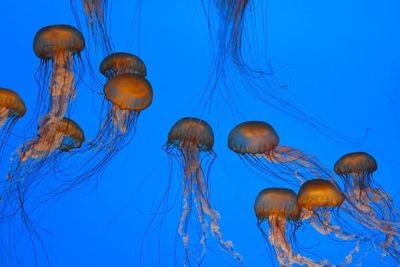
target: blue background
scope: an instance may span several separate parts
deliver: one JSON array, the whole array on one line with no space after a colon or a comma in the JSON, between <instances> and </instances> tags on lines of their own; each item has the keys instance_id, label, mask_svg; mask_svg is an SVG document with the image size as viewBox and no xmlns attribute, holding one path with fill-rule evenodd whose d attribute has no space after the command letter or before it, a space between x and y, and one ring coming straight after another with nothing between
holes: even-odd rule
<instances>
[{"instance_id":1,"label":"blue background","mask_svg":"<svg viewBox=\"0 0 400 267\"><path fill-rule=\"evenodd\" d=\"M120 0L113 2L111 14L113 40L116 50L137 53L147 65L148 79L154 88L154 100L150 108L140 115L136 137L129 146L115 157L101 178L87 186L66 194L53 203L43 207L31 216L48 232L39 230L52 266L138 266L142 249L142 266L174 266L174 250L177 254L177 265L181 265L183 253L177 230L180 213L181 175L174 167L170 199L177 199L169 212L163 216L161 227L143 236L168 184L169 171L168 158L161 148L173 123L181 117L200 116L211 124L215 132L215 151L219 155L211 172L210 185L213 202L221 214L220 224L225 238L232 240L248 266L269 266L271 255L257 228L253 208L254 198L260 190L271 185L254 174L226 146L228 133L233 126L244 120L263 120L272 124L279 134L282 144L292 146L317 156L330 169L338 157L353 150L366 150L380 162L375 178L395 199L395 203L399 204L400 185L398 172L400 144L398 140L399 133L400 43L400 3L394 0L372 1L340 1L293 0L268 1L268 9L264 1L256 1L249 14L254 17L254 27L247 31L246 37L257 55L268 58L280 83L289 86L281 89L283 95L350 139L361 141L353 145L324 137L302 123L265 105L249 94L240 84L230 91L237 106L227 105L225 94L216 94L211 111L197 113L195 108L209 78L212 51L206 17L199 1L171 1L147 0L142 2L140 24L135 9L135 1ZM49 24L76 24L68 1L17 1L2 0L0 7L0 86L18 91L27 104L28 114L16 124L15 133L21 133L24 125L33 114L38 86L32 76L40 63L32 49L32 41L37 30ZM97 127L100 102L84 85L80 83L71 116L84 128L87 137L92 139ZM339 263L349 247L345 244L335 242L309 229L298 234L300 242L315 254L313 258L327 258L334 263ZM203 262L204 266L234 266L235 262L221 251L210 235L209 249ZM23 261L22 266L32 266L34 262L28 239L22 235L18 239L24 249L14 252ZM371 252L363 266L378 266L382 264L379 254ZM47 265L43 253L39 252L36 260L39 266ZM23 140L15 135L9 143L15 149ZM210 16L214 31L219 27L214 15ZM97 66L101 59L100 53L96 53L93 64ZM267 56L261 49L268 43ZM261 23L263 15L268 27ZM232 84L237 82L232 75Z\"/></svg>"}]
</instances>

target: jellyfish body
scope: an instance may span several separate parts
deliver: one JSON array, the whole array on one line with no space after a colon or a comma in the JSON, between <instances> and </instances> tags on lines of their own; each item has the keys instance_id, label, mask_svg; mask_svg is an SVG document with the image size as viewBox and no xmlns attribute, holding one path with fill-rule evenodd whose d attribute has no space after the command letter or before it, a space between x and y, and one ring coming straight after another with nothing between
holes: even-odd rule
<instances>
[{"instance_id":1,"label":"jellyfish body","mask_svg":"<svg viewBox=\"0 0 400 267\"><path fill-rule=\"evenodd\" d=\"M54 117L60 120L63 118L69 103L75 97L74 66L74 58L79 57L80 53L85 47L85 42L81 33L74 27L67 25L51 25L41 29L36 33L33 44L34 52L41 60L41 68L43 68L43 77L36 77L44 82L47 71L48 62L51 61L52 65L52 70L50 76L49 86L50 94L50 108L48 109L47 116L51 121ZM41 99L45 99L42 95Z\"/></svg>"},{"instance_id":2,"label":"jellyfish body","mask_svg":"<svg viewBox=\"0 0 400 267\"><path fill-rule=\"evenodd\" d=\"M245 163L255 168L265 174L267 174L293 185L298 185L309 179L322 177L326 174L322 165L313 157L304 153L297 149L286 146L279 146L279 139L278 135L272 126L267 123L259 121L248 121L239 124L231 130L228 139L228 147L242 158Z\"/></svg>"},{"instance_id":3,"label":"jellyfish body","mask_svg":"<svg viewBox=\"0 0 400 267\"><path fill-rule=\"evenodd\" d=\"M279 264L283 266L290 266L293 264L312 266L324 266L325 262L321 263L314 262L313 260L305 257L300 254L295 254L288 238L290 225L294 234L300 223L299 217L300 211L297 205L297 196L292 190L284 188L268 188L263 190L257 195L254 206L254 209L257 220L257 225L263 236L272 246L275 252ZM262 227L263 221L267 221L269 226L268 236Z\"/></svg>"},{"instance_id":4,"label":"jellyfish body","mask_svg":"<svg viewBox=\"0 0 400 267\"><path fill-rule=\"evenodd\" d=\"M208 169L211 166L204 166L203 165L212 164L205 159L211 156L211 162L215 159L215 154L212 149L214 142L214 135L212 130L208 123L200 119L188 117L177 121L170 130L168 136L168 140L164 147L165 151L170 155L177 156L183 167L183 186L184 184L182 213L179 223L178 232L181 237L186 254L185 264L189 262L191 256L191 251L189 247L189 240L188 227L190 215L193 207L191 203L195 203L198 219L202 229L202 233L200 242L203 248L200 256L198 260L200 261L206 250L207 224L207 215L210 219L210 231L223 249L229 253L237 260L241 262L241 258L239 254L234 251L232 242L223 240L222 233L218 222L219 214L211 205L209 198L208 179L208 173L203 171Z\"/></svg>"},{"instance_id":5,"label":"jellyfish body","mask_svg":"<svg viewBox=\"0 0 400 267\"><path fill-rule=\"evenodd\" d=\"M334 167L335 172L341 177L344 183L345 193L346 197L351 204L351 208L355 210L356 219L365 226L373 230L377 230L381 233L385 234L385 239L381 244L382 248L399 262L400 248L400 223L399 225L400 213L396 208L390 195L386 192L377 184L373 178L373 174L377 169L377 162L372 156L365 152L353 152L345 155L338 159Z\"/></svg>"},{"instance_id":6,"label":"jellyfish body","mask_svg":"<svg viewBox=\"0 0 400 267\"><path fill-rule=\"evenodd\" d=\"M364 241L365 237L359 236L346 232L340 223L343 219L336 217L339 216L338 210L345 200L345 196L337 186L330 181L319 179L314 179L306 182L302 185L298 193L297 202L298 206L301 211L301 219L304 220L309 219L312 226L319 232L324 235L327 235L333 232L337 239L350 241L355 240L356 242L355 247L349 251L348 255L346 255L344 264L346 265L351 263L353 259L353 254L359 250L361 241ZM335 221L332 221L332 217L334 217Z\"/></svg>"},{"instance_id":7,"label":"jellyfish body","mask_svg":"<svg viewBox=\"0 0 400 267\"><path fill-rule=\"evenodd\" d=\"M19 223L22 231L18 232L19 238L26 232L29 236L30 244L33 252L37 253L37 245L41 246L45 251L38 229L38 224L33 222L29 211L35 210L40 206L48 201L48 192L50 184L59 182L55 179L56 175L54 168L63 163L62 157L74 149L80 148L85 139L83 131L75 121L64 117L58 124L54 124L55 131L55 135L54 139L47 142L42 138L26 143L19 151L19 155L21 159L17 160L8 175L8 180L1 195L2 204L0 208L0 219L7 223L9 229L15 229ZM9 238L9 242L15 243L15 232L10 230L10 235L3 238ZM11 249L15 250L20 247L16 243ZM40 194L35 193L34 187L40 189ZM46 182L46 186L40 188L41 182ZM39 135L41 131L41 126L39 126ZM26 250L26 243L22 249ZM14 259L6 258L10 262Z\"/></svg>"}]
</instances>

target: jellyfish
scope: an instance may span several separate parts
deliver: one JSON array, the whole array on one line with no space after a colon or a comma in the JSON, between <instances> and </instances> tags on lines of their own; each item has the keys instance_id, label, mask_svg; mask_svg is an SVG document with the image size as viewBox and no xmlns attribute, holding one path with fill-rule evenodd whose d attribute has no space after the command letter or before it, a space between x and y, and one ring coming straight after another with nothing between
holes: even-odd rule
<instances>
[{"instance_id":1,"label":"jellyfish","mask_svg":"<svg viewBox=\"0 0 400 267\"><path fill-rule=\"evenodd\" d=\"M47 190L51 190L50 186L53 182L57 184L56 175L54 172L55 167L64 163L64 155L72 151L80 148L85 139L84 132L76 122L68 118L64 117L58 124L54 124L55 132L55 137L47 142L41 138L25 143L18 151L19 160L13 162L17 166L13 166L8 175L8 180L0 196L1 201L0 212L0 220L7 223L9 229L15 229L17 223L20 223L21 229L27 232L32 248L36 257L36 245L37 241L45 253L45 248L43 244L38 230L39 225L32 220L30 211L34 211L50 200ZM8 236L10 244L14 246L8 249L15 249L19 245L15 243L14 231L10 231ZM33 193L35 188L40 188L40 193ZM38 187L43 182L47 183L45 187ZM41 133L41 126L39 126L39 136ZM12 258L6 258L11 262ZM26 250L26 246L22 249Z\"/></svg>"},{"instance_id":2,"label":"jellyfish","mask_svg":"<svg viewBox=\"0 0 400 267\"><path fill-rule=\"evenodd\" d=\"M141 77L146 77L147 73L146 65L144 63L138 56L129 53L123 52L117 52L110 54L104 58L100 65L99 71L108 79L123 74L128 74L126 73L134 74Z\"/></svg>"},{"instance_id":3,"label":"jellyfish","mask_svg":"<svg viewBox=\"0 0 400 267\"><path fill-rule=\"evenodd\" d=\"M24 210L25 196L33 184L37 184L45 177L51 174L53 169L52 165L46 164L50 162L55 165L61 164L61 159L64 154L76 149L80 148L85 139L83 131L75 121L64 117L58 124L54 124L55 131L55 136L47 141L41 138L29 141L22 146L18 151L19 160L13 163L17 163L11 170L8 175L8 185L5 194L1 195L6 212L2 211L2 215L15 214L15 208ZM42 130L40 125L39 127L38 134L41 135Z\"/></svg>"},{"instance_id":4,"label":"jellyfish","mask_svg":"<svg viewBox=\"0 0 400 267\"><path fill-rule=\"evenodd\" d=\"M399 254L400 256L400 213L396 208L390 195L376 183L373 177L373 173L377 170L377 162L372 156L365 152L353 152L345 155L338 159L334 167L334 171L342 178L344 185L346 197L352 206L348 207L356 210L353 214L357 215L357 219L365 226L371 229L376 230L385 235L385 240L381 243L381 247L389 254L393 256L400 263Z\"/></svg>"},{"instance_id":5,"label":"jellyfish","mask_svg":"<svg viewBox=\"0 0 400 267\"><path fill-rule=\"evenodd\" d=\"M109 2L108 0L81 0L85 16L86 21L86 25L92 37L94 42L95 48L100 47L104 55L110 54L112 50L112 43L111 39L109 26L107 22L107 17ZM69 0L74 13L75 18L78 24L80 24L79 15L78 15L75 0Z\"/></svg>"},{"instance_id":6,"label":"jellyfish","mask_svg":"<svg viewBox=\"0 0 400 267\"><path fill-rule=\"evenodd\" d=\"M101 138L108 138L123 135L135 129L137 120L141 112L151 105L153 97L153 91L151 85L145 77L147 73L145 65L141 59L134 55L120 52L121 53L114 53L106 57L100 64L100 72L108 79L104 86L104 95L111 105L109 108L108 113L98 136Z\"/></svg>"},{"instance_id":7,"label":"jellyfish","mask_svg":"<svg viewBox=\"0 0 400 267\"><path fill-rule=\"evenodd\" d=\"M216 156L213 150L214 138L213 130L208 123L200 119L191 117L187 117L179 120L173 125L168 134L168 140L163 149L172 157L177 158L181 166L183 166L183 194L182 201L183 205L177 233L181 236L186 255L185 264L189 263L190 257L193 257L189 245L189 240L188 227L190 220L193 201L197 210L197 217L202 230L200 242L203 249L197 261L200 262L206 250L206 243L208 224L211 232L223 250L224 250L241 263L242 261L241 256L234 250L232 241L224 241L218 220L219 216L218 211L213 208L210 201L210 194L208 186L208 171ZM211 220L207 223L207 217Z\"/></svg>"},{"instance_id":8,"label":"jellyfish","mask_svg":"<svg viewBox=\"0 0 400 267\"><path fill-rule=\"evenodd\" d=\"M15 92L11 90L3 88L0 88L0 128L1 126L0 135L0 140L1 144L0 149L2 151L7 143L10 134L13 127L18 119L25 115L26 107L24 102L20 96ZM3 153L1 152L0 155Z\"/></svg>"},{"instance_id":9,"label":"jellyfish","mask_svg":"<svg viewBox=\"0 0 400 267\"><path fill-rule=\"evenodd\" d=\"M85 43L83 36L76 28L68 25L51 25L41 29L36 33L33 44L33 48L35 53L41 60L40 66L35 78L41 83L45 83L47 82L47 74L50 73L49 89L50 91L50 106L45 117L42 119L51 122L54 120L61 120L64 116L70 102L75 96L75 66L75 58L80 59L80 52L84 49ZM39 105L46 101L44 95L42 84L41 84L39 94ZM50 60L52 64L52 68L51 73L48 69Z\"/></svg>"},{"instance_id":10,"label":"jellyfish","mask_svg":"<svg viewBox=\"0 0 400 267\"><path fill-rule=\"evenodd\" d=\"M315 157L308 155L297 149L287 146L279 146L279 139L278 135L272 126L266 122L256 121L248 121L239 124L233 128L229 134L228 141L228 147L240 157L244 163L255 169L263 174L268 174L279 180L277 181L269 181L275 183L281 181L296 186L300 186L306 180L317 178L321 178L326 176L325 169L322 165Z\"/></svg>"},{"instance_id":11,"label":"jellyfish","mask_svg":"<svg viewBox=\"0 0 400 267\"><path fill-rule=\"evenodd\" d=\"M340 224L342 220L339 216L339 209L345 200L345 196L337 186L329 181L320 179L314 179L306 182L302 185L298 193L297 204L301 212L301 219L305 220L309 219L312 226L319 232L325 236L333 232L338 239L349 241L356 240L356 244L354 248L349 251L348 255L346 255L344 264L349 264L352 262L354 253L359 251L361 241L367 241L367 237L359 236L346 232L341 225L335 225L335 224ZM332 221L332 216L336 217L334 221Z\"/></svg>"},{"instance_id":12,"label":"jellyfish","mask_svg":"<svg viewBox=\"0 0 400 267\"><path fill-rule=\"evenodd\" d=\"M290 266L294 264L312 266L324 266L328 263L325 261L319 263L300 254L296 254L293 250L289 238L293 237L301 222L299 218L300 211L297 205L297 196L292 190L285 188L266 188L257 195L254 206L254 209L257 220L257 225L264 239L272 245L279 264L283 266ZM261 225L267 220L269 226L268 235Z\"/></svg>"}]
</instances>

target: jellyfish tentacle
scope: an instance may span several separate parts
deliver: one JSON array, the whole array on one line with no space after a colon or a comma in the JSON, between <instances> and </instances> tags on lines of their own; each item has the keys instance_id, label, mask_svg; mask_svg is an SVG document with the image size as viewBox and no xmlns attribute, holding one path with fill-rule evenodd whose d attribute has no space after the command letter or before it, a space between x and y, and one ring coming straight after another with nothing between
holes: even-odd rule
<instances>
[{"instance_id":1,"label":"jellyfish tentacle","mask_svg":"<svg viewBox=\"0 0 400 267\"><path fill-rule=\"evenodd\" d=\"M51 105L51 109L47 115L52 116L62 119L66 111L68 104L69 100L75 98L74 73L71 69L72 65L72 56L71 52L65 51L59 52L54 54L52 61L53 65L52 76L50 83Z\"/></svg>"}]
</instances>

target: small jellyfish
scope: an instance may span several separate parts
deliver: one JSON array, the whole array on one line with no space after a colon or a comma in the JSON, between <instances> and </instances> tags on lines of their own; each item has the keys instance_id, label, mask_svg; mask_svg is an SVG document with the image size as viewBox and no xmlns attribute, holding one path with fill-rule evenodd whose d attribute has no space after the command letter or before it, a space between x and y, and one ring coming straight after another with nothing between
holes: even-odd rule
<instances>
[{"instance_id":1,"label":"small jellyfish","mask_svg":"<svg viewBox=\"0 0 400 267\"><path fill-rule=\"evenodd\" d=\"M80 58L80 52L85 48L85 42L83 36L76 28L68 25L51 25L41 29L36 33L33 44L34 53L42 60L39 69L36 75L37 80L42 84L48 82L50 94L50 106L46 112L45 120L53 121L54 119L61 120L64 116L70 102L75 96L75 75L74 66L75 68L74 58ZM43 88L41 84L38 102L40 106L45 100ZM52 64L52 68L51 72L48 69L50 60ZM50 81L46 80L48 72L50 72Z\"/></svg>"},{"instance_id":2,"label":"small jellyfish","mask_svg":"<svg viewBox=\"0 0 400 267\"><path fill-rule=\"evenodd\" d=\"M144 63L140 58L135 55L129 53L123 52L117 52L111 54L104 58L100 65L99 71L108 79L119 75L128 73L137 75L144 78L147 74L146 66Z\"/></svg>"},{"instance_id":3,"label":"small jellyfish","mask_svg":"<svg viewBox=\"0 0 400 267\"><path fill-rule=\"evenodd\" d=\"M382 248L399 262L400 248L400 223L399 225L400 213L396 208L390 195L381 188L376 182L373 177L373 173L377 170L377 162L372 156L365 152L353 152L345 155L338 159L334 167L334 171L342 178L344 185L346 197L351 204L351 208L355 209L354 215L358 215L357 218L363 225L373 230L377 230L386 236L385 240L381 243Z\"/></svg>"},{"instance_id":4,"label":"small jellyfish","mask_svg":"<svg viewBox=\"0 0 400 267\"><path fill-rule=\"evenodd\" d=\"M332 216L339 216L338 211L337 211L345 200L345 196L337 186L329 181L320 179L314 179L306 182L302 185L298 193L297 202L299 208L301 212L301 219L304 220L309 219L312 226L319 232L324 235L334 233L336 237L342 240L357 240L355 247L351 250L347 256L344 264L350 264L353 258L353 254L359 250L360 242L365 238L348 233L339 225L334 225L341 223L342 219L338 217L332 222Z\"/></svg>"},{"instance_id":5,"label":"small jellyfish","mask_svg":"<svg viewBox=\"0 0 400 267\"><path fill-rule=\"evenodd\" d=\"M11 90L3 88L0 88L0 128L1 126L0 135L0 143L1 141L0 151L2 151L7 143L10 134L13 127L18 119L25 115L26 107L24 102L20 96L15 92ZM0 155L2 155L2 152L0 152Z\"/></svg>"},{"instance_id":6,"label":"small jellyfish","mask_svg":"<svg viewBox=\"0 0 400 267\"><path fill-rule=\"evenodd\" d=\"M108 0L82 0L84 11L86 18L86 24L94 41L95 49L98 45L102 50L104 55L109 55L112 51L112 43L111 39L109 26L107 22L107 14L108 10L109 2ZM73 0L71 0L71 5L76 14L76 8ZM75 15L78 23L79 23L78 14Z\"/></svg>"},{"instance_id":7,"label":"small jellyfish","mask_svg":"<svg viewBox=\"0 0 400 267\"><path fill-rule=\"evenodd\" d=\"M213 150L214 136L212 129L208 123L200 119L196 118L186 117L177 121L170 130L168 136L168 140L163 149L172 157L177 158L181 166L183 166L183 206L178 228L178 232L181 237L186 254L185 264L189 263L190 257L193 257L189 245L189 239L188 228L193 207L191 203L195 204L197 211L197 215L202 231L200 242L203 249L197 261L200 262L206 250L207 226L208 225L206 216L210 217L210 231L222 248L240 262L242 262L241 256L233 249L233 245L231 241L224 241L222 235L218 221L219 214L212 206L210 200L210 194L208 186L208 171L216 155Z\"/></svg>"},{"instance_id":8,"label":"small jellyfish","mask_svg":"<svg viewBox=\"0 0 400 267\"><path fill-rule=\"evenodd\" d=\"M322 165L312 156L308 155L297 149L287 146L279 146L279 139L278 135L272 126L267 123L259 121L247 121L240 124L233 128L229 134L228 141L228 147L240 157L244 162L254 168L254 167L263 174L267 174L273 177L292 185L300 186L304 181L315 178L321 178L327 175ZM277 182L273 180L268 180L273 183Z\"/></svg>"},{"instance_id":9,"label":"small jellyfish","mask_svg":"<svg viewBox=\"0 0 400 267\"><path fill-rule=\"evenodd\" d=\"M257 218L257 226L262 234L264 239L271 244L275 252L279 264L283 266L290 266L294 264L312 266L325 266L326 262L317 263L311 259L307 258L300 254L295 254L290 243L289 237L293 236L300 225L300 211L297 205L297 196L292 190L284 188L268 188L263 190L257 195L254 206L255 214ZM262 227L263 222L267 221L269 226L268 235L267 234Z\"/></svg>"}]
</instances>

